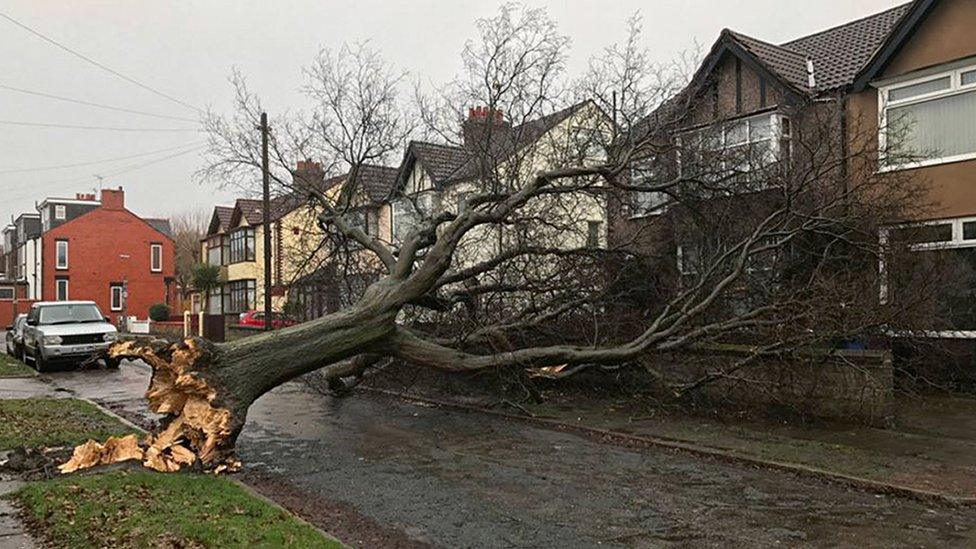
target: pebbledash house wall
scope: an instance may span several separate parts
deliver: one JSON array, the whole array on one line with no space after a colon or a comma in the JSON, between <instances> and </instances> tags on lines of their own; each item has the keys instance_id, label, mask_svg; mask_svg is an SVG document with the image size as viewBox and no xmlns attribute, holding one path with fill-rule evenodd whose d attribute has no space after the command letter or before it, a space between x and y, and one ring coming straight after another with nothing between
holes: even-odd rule
<instances>
[{"instance_id":1,"label":"pebbledash house wall","mask_svg":"<svg viewBox=\"0 0 976 549\"><path fill-rule=\"evenodd\" d=\"M102 190L102 206L43 233L42 255L43 300L56 301L56 280L63 277L68 279L68 299L95 301L104 314L116 322L123 312L111 310L111 286L126 281L128 288L127 315L146 319L152 304L167 302L167 280L174 277L174 244L171 238L155 229L145 221L124 208L124 193L120 190ZM68 269L56 269L56 243L60 240L68 240ZM154 243L162 246L162 270L154 273L151 268L151 247Z\"/></svg>"}]
</instances>

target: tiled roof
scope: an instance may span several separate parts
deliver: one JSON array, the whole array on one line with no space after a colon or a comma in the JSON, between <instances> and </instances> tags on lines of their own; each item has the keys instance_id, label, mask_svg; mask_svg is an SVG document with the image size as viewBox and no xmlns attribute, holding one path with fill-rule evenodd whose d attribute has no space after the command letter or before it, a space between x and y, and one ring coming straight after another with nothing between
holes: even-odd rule
<instances>
[{"instance_id":1,"label":"tiled roof","mask_svg":"<svg viewBox=\"0 0 976 549\"><path fill-rule=\"evenodd\" d=\"M170 221L167 219L162 219L144 218L144 221L147 223L160 233L165 235L169 237L173 237Z\"/></svg>"},{"instance_id":2,"label":"tiled roof","mask_svg":"<svg viewBox=\"0 0 976 549\"><path fill-rule=\"evenodd\" d=\"M768 69L782 77L787 83L800 90L808 90L807 60L806 56L792 50L753 38L730 30L726 30L730 37L750 53L761 61Z\"/></svg>"},{"instance_id":3,"label":"tiled roof","mask_svg":"<svg viewBox=\"0 0 976 549\"><path fill-rule=\"evenodd\" d=\"M408 148L419 160L430 177L437 183L460 181L477 177L478 173L477 156L474 152L464 147L413 141ZM590 103L589 101L584 101L561 110L521 124L512 129L508 142L499 141L497 160L502 160L508 156L535 142L556 126Z\"/></svg>"},{"instance_id":4,"label":"tiled roof","mask_svg":"<svg viewBox=\"0 0 976 549\"><path fill-rule=\"evenodd\" d=\"M913 4L909 3L832 28L778 45L773 44L726 29L721 40L727 37L738 44L767 68L797 90L808 94L832 90L853 84L857 76L883 44L898 22L908 12ZM812 60L816 87L810 89L807 71L807 60Z\"/></svg>"},{"instance_id":5,"label":"tiled roof","mask_svg":"<svg viewBox=\"0 0 976 549\"><path fill-rule=\"evenodd\" d=\"M370 201L377 202L382 202L388 199L395 185L398 172L398 168L374 165L362 165L359 171L359 183L360 187Z\"/></svg>"},{"instance_id":6,"label":"tiled roof","mask_svg":"<svg viewBox=\"0 0 976 549\"><path fill-rule=\"evenodd\" d=\"M228 228L235 208L231 206L215 206L215 213L218 219L219 225L219 231L226 231Z\"/></svg>"},{"instance_id":7,"label":"tiled roof","mask_svg":"<svg viewBox=\"0 0 976 549\"><path fill-rule=\"evenodd\" d=\"M410 143L409 147L432 179L437 182L445 181L467 163L471 157L470 152L462 147L414 141Z\"/></svg>"},{"instance_id":8,"label":"tiled roof","mask_svg":"<svg viewBox=\"0 0 976 549\"><path fill-rule=\"evenodd\" d=\"M814 63L818 89L832 89L852 84L858 74L867 64L875 53L882 45L897 23L909 10L913 4L909 3L823 31L782 44L781 46L811 58Z\"/></svg>"},{"instance_id":9,"label":"tiled roof","mask_svg":"<svg viewBox=\"0 0 976 549\"><path fill-rule=\"evenodd\" d=\"M282 196L275 197L270 200L270 217L272 221L280 218L306 203L305 198L295 194L290 194ZM260 199L238 199L235 206L240 212L240 217L243 217L249 225L258 225L263 223L263 201ZM232 216L232 224L237 218L236 216Z\"/></svg>"}]
</instances>

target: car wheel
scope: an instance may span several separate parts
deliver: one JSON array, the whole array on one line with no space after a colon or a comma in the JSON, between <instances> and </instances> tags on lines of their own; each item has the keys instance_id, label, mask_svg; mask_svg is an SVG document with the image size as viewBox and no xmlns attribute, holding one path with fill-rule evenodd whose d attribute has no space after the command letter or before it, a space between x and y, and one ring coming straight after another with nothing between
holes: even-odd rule
<instances>
[{"instance_id":1,"label":"car wheel","mask_svg":"<svg viewBox=\"0 0 976 549\"><path fill-rule=\"evenodd\" d=\"M43 373L49 371L49 366L46 360L44 360L43 356L40 349L36 349L33 354L34 368L38 373Z\"/></svg>"}]
</instances>

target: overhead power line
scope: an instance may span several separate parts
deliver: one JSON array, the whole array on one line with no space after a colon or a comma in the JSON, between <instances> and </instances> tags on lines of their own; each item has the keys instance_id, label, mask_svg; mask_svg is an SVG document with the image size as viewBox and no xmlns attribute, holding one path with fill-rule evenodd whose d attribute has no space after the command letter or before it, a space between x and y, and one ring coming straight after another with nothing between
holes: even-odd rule
<instances>
[{"instance_id":1,"label":"overhead power line","mask_svg":"<svg viewBox=\"0 0 976 549\"><path fill-rule=\"evenodd\" d=\"M8 21L53 45L117 77L161 97L190 109L198 113L203 112L199 108L140 82L113 69L87 56L72 49L67 46L16 20L3 12L0 12L0 16Z\"/></svg>"},{"instance_id":2,"label":"overhead power line","mask_svg":"<svg viewBox=\"0 0 976 549\"><path fill-rule=\"evenodd\" d=\"M102 164L143 157L173 151L180 149L202 145L199 141L192 143L185 143L181 145L119 157L107 158L99 160L65 164L35 167L0 170L0 174L28 173L49 171Z\"/></svg>"},{"instance_id":3,"label":"overhead power line","mask_svg":"<svg viewBox=\"0 0 976 549\"><path fill-rule=\"evenodd\" d=\"M147 112L97 103L50 94L43 92L34 91L0 84L0 89L67 102L99 108L157 118L199 123L199 120L183 117L173 116Z\"/></svg>"},{"instance_id":4,"label":"overhead power line","mask_svg":"<svg viewBox=\"0 0 976 549\"><path fill-rule=\"evenodd\" d=\"M136 132L201 132L201 129L183 128L149 128L127 127L101 126L77 125L50 123L0 120L0 125L52 128L105 131Z\"/></svg>"},{"instance_id":5,"label":"overhead power line","mask_svg":"<svg viewBox=\"0 0 976 549\"><path fill-rule=\"evenodd\" d=\"M199 146L145 162L131 165L107 172L100 176L88 175L79 177L49 181L32 186L24 192L11 196L4 196L5 200L11 201L28 197L34 194L41 189L50 189L58 185L79 183L80 182L93 180L97 178L110 178L134 171L175 158L196 152L205 148L205 144Z\"/></svg>"}]
</instances>

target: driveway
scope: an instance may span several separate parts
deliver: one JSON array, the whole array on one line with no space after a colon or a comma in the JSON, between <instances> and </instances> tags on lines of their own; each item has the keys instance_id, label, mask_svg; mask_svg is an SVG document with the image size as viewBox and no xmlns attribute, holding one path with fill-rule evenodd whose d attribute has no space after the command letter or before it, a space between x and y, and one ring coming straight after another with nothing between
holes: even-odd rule
<instances>
[{"instance_id":1,"label":"driveway","mask_svg":"<svg viewBox=\"0 0 976 549\"><path fill-rule=\"evenodd\" d=\"M247 473L312 509L317 501L342 504L382 525L398 529L413 540L446 547L490 547L827 546L976 546L976 509L955 509L858 491L782 473L720 463L666 450L633 450L493 417L418 406L363 394L339 401L307 393L292 383L261 398L252 409L238 448ZM53 386L98 401L132 418L149 418L142 396L150 372L142 364L125 364L120 371L64 372L47 376Z\"/></svg>"}]
</instances>

